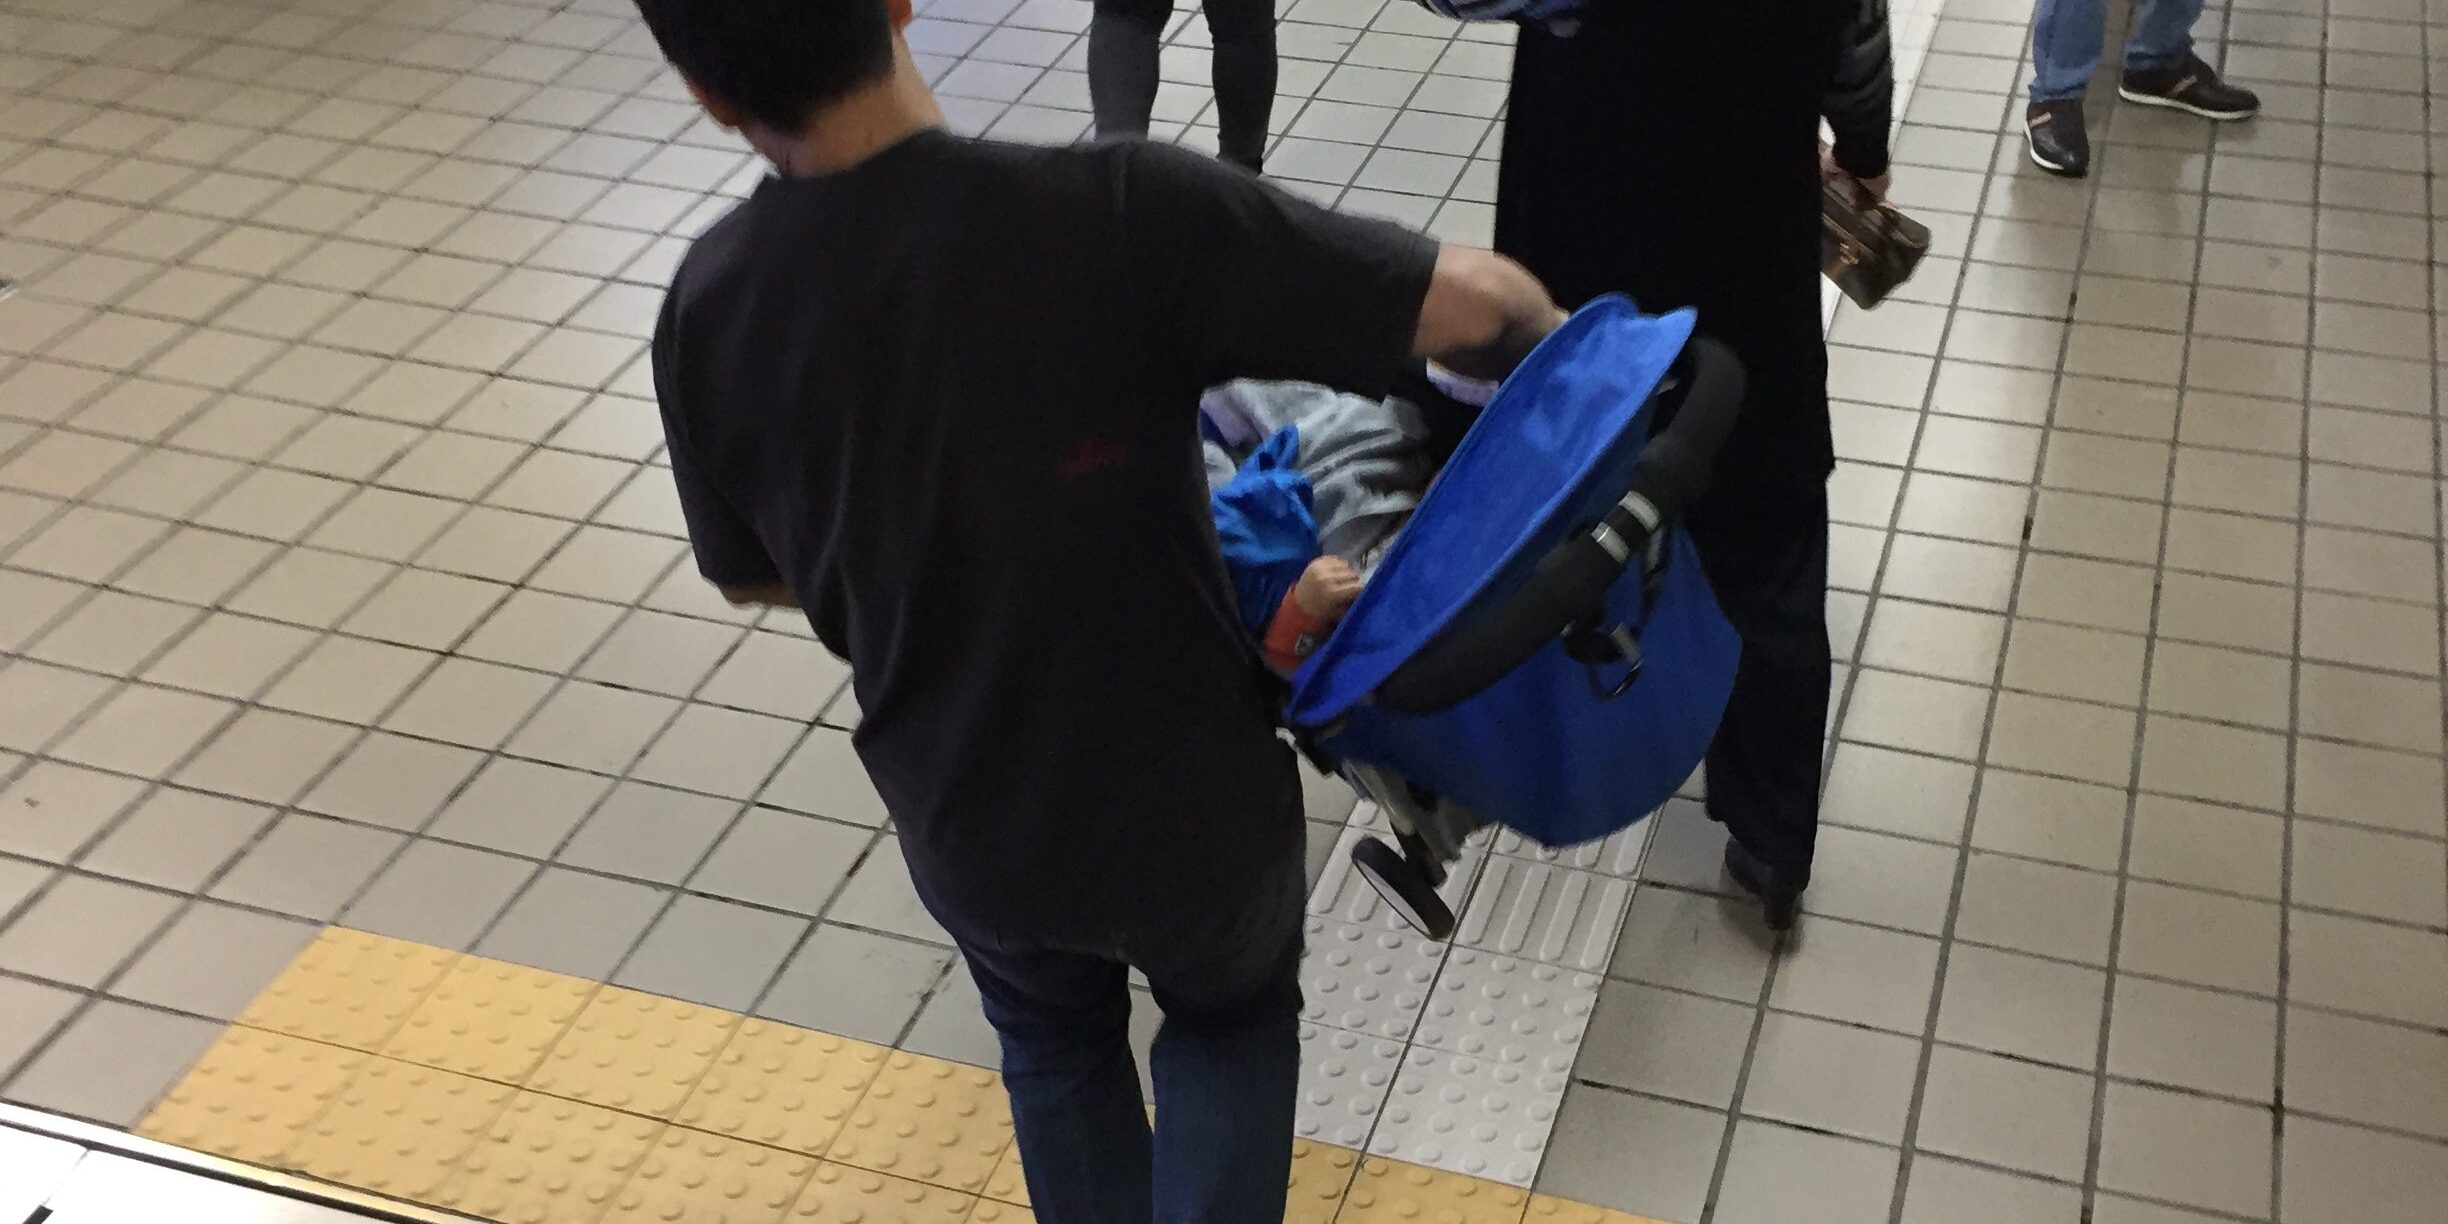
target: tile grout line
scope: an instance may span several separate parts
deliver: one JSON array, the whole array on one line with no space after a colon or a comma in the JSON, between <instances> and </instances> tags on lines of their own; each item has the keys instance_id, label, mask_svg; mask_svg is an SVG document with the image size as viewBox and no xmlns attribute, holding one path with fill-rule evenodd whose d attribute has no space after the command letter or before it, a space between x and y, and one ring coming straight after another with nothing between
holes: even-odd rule
<instances>
[{"instance_id":1,"label":"tile grout line","mask_svg":"<svg viewBox=\"0 0 2448 1224\"><path fill-rule=\"evenodd\" d=\"M2437 219L2441 211L2439 126L2443 115L2432 92L2434 62L2433 27L2425 22L2421 42L2425 89L2425 191L2429 217L2435 219L2428 229L2429 248L2426 261L2432 370L2431 392L2434 490L2448 490L2448 431L2442 427L2439 376L2443 355L2440 316L2442 282L2440 263L2444 254ZM2440 614L2441 706L2448 711L2448 561L2434 569L2435 587L2439 601L2434 610ZM2448 537L2448 495L2439 495L2435 519L2444 537ZM2442 756L2448 759L2448 718L2442 718ZM2443 887L2448 887L2448 847L2443 847ZM2284 1209L2283 1185L2273 1192L2281 1213ZM2272 1163L2283 1169L2285 1152L2281 1147Z\"/></svg>"},{"instance_id":2,"label":"tile grout line","mask_svg":"<svg viewBox=\"0 0 2448 1224\"><path fill-rule=\"evenodd\" d=\"M2165 583L2155 580L2150 594L2149 633L2144 639L2141 672L2145 689L2129 760L2099 1021L2093 1058L2089 1128L2084 1159L2082 1206L2085 1220L2097 1212L2102 1194L2109 1193L2103 1180L2109 1137L2110 1090L2117 1081L2109 1073L2131 884L2132 855L2148 763L2147 746L2154 712L2147 704L2156 666ZM2187 329L2181 342L2172 393L2175 403L2171 447L2162 496L2153 570L2163 575L2167 568L2182 455L2183 422L2191 385L2195 335L2190 322L2198 309L2208 241L2206 209L2203 226L2191 239L2191 285L2186 296ZM2215 171L2219 133L2213 127L2201 155L2201 177L2206 194ZM2233 12L2232 0L2221 5L2219 57L2225 59L2225 32ZM2120 99L2115 113L2120 116L2141 114ZM2298 505L2298 515L2308 517L2308 508Z\"/></svg>"},{"instance_id":3,"label":"tile grout line","mask_svg":"<svg viewBox=\"0 0 2448 1224\"><path fill-rule=\"evenodd\" d=\"M347 744L301 785L287 802L268 805L274 813L246 846L234 853L202 888L185 895L183 899L152 932L111 969L97 986L83 995L79 1003L55 1025L45 1037L30 1047L11 1074L12 1078L38 1062L47 1048L75 1026L81 1016L91 1008L96 1000L106 997L109 987L125 974L136 961L152 950L162 937L188 913L205 904L208 899L205 894L217 879L226 877L243 860L246 849L262 844L285 819L307 809L301 806L319 784L327 778L363 744L382 732L379 725L382 719L406 703L426 679L431 677L449 659L457 657L456 646L475 632L479 626L472 624L454 640L451 648L441 652L428 664L367 723L351 727L339 723L350 731ZM185 765L199 758L213 747L232 727L252 713L267 708L259 706L252 700L234 702L217 696L215 700L223 701L232 707L232 711L186 750L180 759L164 770L165 776L174 775ZM77 729L96 716L103 707L140 684L131 676L117 679L106 696L98 698L45 741L45 745L55 747L74 735ZM332 637L337 624L345 621L358 610L370 605L392 586L407 569L407 565L395 563L393 571L356 598L338 617L333 628L326 628L317 639L318 644ZM339 912L345 913L364 892L368 889L419 840L412 832L402 830L407 834L341 906ZM97 830L77 852L88 850L106 836L116 824L126 819L152 795L168 784L155 778L144 791L103 828ZM165 533L112 570L111 574L122 574L131 571L170 537ZM311 649L300 653L262 682L257 691L258 696L269 691L280 682L281 678L302 664ZM72 878L71 872L61 869L26 899L27 907L35 905L61 881ZM318 525L331 519L345 503L345 499L325 508L298 534L301 540ZM248 477L246 473L230 477L219 491L198 505L208 506L227 496ZM452 518L453 522L463 519L478 507L482 494L481 490L476 495L461 500L461 508ZM230 392L209 399L190 411L185 419L192 421L235 392ZM292 541L282 552L271 555L253 571L259 576L299 545ZM312 420L293 428L283 445L292 444L315 426ZM497 487L517 469L514 462L488 482L487 489ZM150 657L158 657L175 648L177 642L166 642L157 646ZM52 626L39 632L45 634L55 631L57 626L74 613L72 609L53 621ZM105 586L88 584L91 592L77 606L92 601ZM26 756L28 770L34 761L52 758L38 750ZM178 637L180 642L204 620L198 616ZM352 387L360 389L377 374L369 373L360 377ZM521 351L540 343L549 332L539 332ZM540 442L529 445L522 455L531 455L543 446ZM303 251L283 262L285 267L308 253ZM472 772L460 785L462 789L473 780L476 772ZM539 868L530 875L529 883L543 873ZM440 814L438 809L427 817L428 824ZM637 473L633 473L630 480L638 479L644 469L642 465ZM249 473L264 469L259 464L249 468ZM571 679L565 674L559 684L566 685ZM233 308L234 300L223 305L222 310ZM131 673L141 672L144 668L140 663ZM292 352L305 341L293 342ZM371 487L367 482L358 482L360 488ZM515 363L514 357L505 360L504 365ZM403 456L393 457L392 463L400 462ZM502 912L507 913L510 902L506 902ZM99 488L103 482L97 481L91 488ZM538 561L536 568L540 568L547 561ZM288 711L274 712L294 717ZM637 605L632 605L629 613L634 614ZM531 719L536 711L531 710L527 717ZM262 800L247 800L262 805ZM524 589L523 581L516 589ZM447 795L442 803L448 805ZM441 530L449 530L447 523ZM541 710L541 699L536 709Z\"/></svg>"},{"instance_id":4,"label":"tile grout line","mask_svg":"<svg viewBox=\"0 0 2448 1224\"><path fill-rule=\"evenodd\" d=\"M207 892L236 868L244 854L239 850L194 891L184 894L159 890L180 898L157 924L89 988L79 987L79 1001L24 1053L0 1084L3 1088L36 1063L101 1000L112 997L106 992L188 915L208 903ZM25 765L6 780L19 781L39 762L56 759L40 751L45 746L56 748L72 737L107 705L139 686L133 678L121 677L23 758ZM160 772L171 777L200 758L255 707L230 701L232 709ZM71 860L89 852L156 794L171 785L160 778L150 778L135 797L70 853ZM28 913L70 878L92 878L69 871L63 863L26 898L19 914ZM111 576L130 572L167 539L167 533L110 570ZM289 805L261 805L275 810L247 845L260 844L290 811ZM227 496L244 477L234 477L202 505ZM146 656L148 660L166 655L177 643L164 641ZM350 606L353 610L374 597L371 589ZM280 671L281 675L304 659L303 653ZM322 777L340 759L336 756L316 777ZM269 559L256 568L257 575L270 568ZM337 510L335 506L316 518L318 523ZM301 426L290 435L293 439L312 426ZM279 674L263 682L266 688L278 682ZM315 783L311 780L299 792L300 799ZM206 409L200 406L190 412L190 419ZM203 621L201 617L191 622L187 633ZM131 671L142 671L141 662Z\"/></svg>"},{"instance_id":5,"label":"tile grout line","mask_svg":"<svg viewBox=\"0 0 2448 1224\"><path fill-rule=\"evenodd\" d=\"M1958 930L1975 854L1975 832L1980 802L1994 766L1989 759L2006 690L2006 676L2017 617L2031 572L2035 526L2041 505L2044 471L2075 333L2073 324L2100 186L2095 179L2082 185L2083 215L2053 371L2049 372L2049 400L2039 427L2015 554L2014 576L2006 592L1997 657L1993 665L1955 860L1946 913L1938 936L1929 996L1924 1014L1888 1210L1890 1224L1903 1224L1912 1188L1912 1176L1922 1158L1921 1131L1932 1083L1950 968L1959 943ZM2019 147L2022 136L2015 114L2030 63L2032 36L2028 21L2020 28L2021 53L2000 106L1999 127L1991 136L1989 161L1984 168L1975 228L1966 238L1967 258L1941 337L1941 353L1962 309L1973 270L1970 257L1983 227L2006 222L1988 215L1989 200L2027 170ZM1942 368L1934 363L1920 413L1924 428L1935 407ZM1903 492L1899 491L1895 525L1888 532L1889 549L1902 522Z\"/></svg>"},{"instance_id":6,"label":"tile grout line","mask_svg":"<svg viewBox=\"0 0 2448 1224\"><path fill-rule=\"evenodd\" d=\"M384 869L404 855L419 839L419 830L398 830L409 835L394 851L358 889L358 895L362 896L365 890L370 888L382 877ZM648 589L638 597L639 602L633 602L625 607L622 615L606 628L605 635L608 639L610 634L616 631L618 624L632 618L645 606L642 601L651 598L654 590L654 585L650 583ZM525 449L522 453L520 461L509 464L491 484L497 486L517 470L522 462L544 448L541 440L527 440ZM377 598L394 583L399 581L402 572L413 567L403 562L386 560L392 566L394 571L384 581L372 590L361 604ZM366 724L359 728L360 733L350 748L343 751L342 756L330 764L335 765L355 751L355 744L361 744L379 730L378 724L381 718L378 714L374 724ZM479 491L474 495L460 498L461 507L458 513L453 516L452 523L464 519L482 504L483 492ZM561 543L532 565L528 572L530 576L550 563L552 556L574 539L576 533L573 531L563 537ZM570 682L578 666L583 666L583 660L556 678L555 686L545 696L544 700L549 701L552 692L558 692ZM429 676L441 666L441 661L458 656L455 648L439 652L439 657L422 672L422 676ZM394 708L414 692L419 684L419 680L411 680L407 687L402 690L389 708ZM624 485L644 478L649 464L637 464L631 471ZM687 707L685 702L676 703L675 713L656 734L653 738L658 739ZM429 540L426 545L418 550L420 554L427 549L444 534L450 530L450 525L446 523L434 535L434 540ZM732 649L736 650L740 644L747 640L746 632L753 628L753 623L739 623L742 633L739 641L733 644ZM550 329L540 331L535 337L531 337L528 347L532 348L541 342L552 333ZM516 583L507 584L507 588L513 592L527 589L523 579ZM293 352L298 346L310 344L307 340L300 338L290 341ZM441 809L437 808L435 812L429 813L425 822L428 826L434 818L438 818ZM514 365L517 359L515 354L501 363L503 367ZM501 750L499 746L487 755L488 760L501 756ZM472 770L469 779L463 781L458 789L464 789L473 779L475 771ZM472 625L462 635L462 639L476 631L478 625ZM278 675L265 682L266 689L277 683ZM335 628L325 630L325 637L338 636ZM359 482L360 489L373 487L369 480ZM527 721L532 719L536 713L541 711L541 701L536 711L530 711ZM592 514L588 518L579 522L580 527L592 522ZM710 670L707 677L700 677L700 688L712 674ZM446 795L442 801L443 807L447 807L451 797ZM636 766L634 760L629 768L622 771L624 776ZM291 262L304 258L307 253L302 251ZM541 874L537 872L530 875L529 884ZM294 667L303 657L302 653L299 660L293 660L290 667ZM497 380L503 376L497 370L494 376ZM301 792L298 802L302 802L306 792ZM743 803L742 814L746 809L746 801L738 801ZM808 732L803 730L801 734L802 739ZM308 790L312 790L312 783L308 783ZM777 762L776 769L778 770L782 762ZM608 788L605 793L607 797L611 792ZM499 606L498 602L493 610L497 611ZM263 465L259 464L256 469L260 470ZM502 912L507 913L507 904ZM633 92L630 96L637 96L637 92ZM641 756L646 749L641 748ZM515 895L510 903L515 903ZM641 932L641 940L644 936L645 932ZM613 283L606 279L605 284ZM640 86L640 92L646 87ZM394 457L394 463L400 457ZM734 815L735 822L739 814ZM651 739L647 747L651 747ZM516 734L515 728L511 734ZM547 430L548 435L553 431ZM600 649L600 642L596 648ZM497 922L500 915L496 915ZM572 831L574 836L575 825ZM525 889L518 890L523 893ZM269 826L266 831L268 836ZM607 494L607 498L613 495ZM345 613L342 619L346 619ZM486 618L480 617L480 621ZM788 760L786 754L784 760ZM729 797L723 797L728 801ZM580 823L584 823L583 817Z\"/></svg>"},{"instance_id":7,"label":"tile grout line","mask_svg":"<svg viewBox=\"0 0 2448 1224\"><path fill-rule=\"evenodd\" d=\"M2315 454L2312 425L2319 408L2317 381L2321 314L2319 293L2320 257L2327 245L2320 222L2329 209L2323 203L2335 4L2320 0L2321 26L2314 77L2321 101L2311 133L2315 225L2308 249L2311 274L2304 310L2307 346L2300 390L2304 407L2300 425L2297 502L2301 518L2294 536L2292 627L2293 658L2289 663L2288 752L2284 767L2284 817L2280 839L2279 882L2268 1131L2269 1176L2265 1190L2267 1219L2280 1219L2285 1201L2285 1156L2289 1114L2287 1096L2289 1057L2288 1038L2293 1022L2293 932L2297 914L2294 885L2301 786L2300 750L2307 636L2305 627L2309 578ZM2437 470L2438 431L2435 407L2432 425L2434 474ZM2440 623L2440 606L2436 601L2431 609L2434 624ZM2433 521L2435 541L2438 533L2435 492ZM2426 221L2430 188L2425 174Z\"/></svg>"},{"instance_id":8,"label":"tile grout line","mask_svg":"<svg viewBox=\"0 0 2448 1224\"><path fill-rule=\"evenodd\" d=\"M1771 1001L1786 958L1799 953L1807 936L1798 929L1776 934L1753 1008L1751 1023L1726 1107L1724 1125L1697 1224L1710 1224L1720 1207L1745 1112L1744 1105L1769 1019L1774 1011ZM1829 717L1822 722L1816 801L1823 806L1827 784L1864 665L1862 659L1885 570L1890 560L1904 505L1901 481L1880 544L1862 619L1850 648L1838 655L1844 669L1841 691L1831 691ZM1936 370L1934 363L1922 392L1921 410L1915 416L1912 439L1906 450L1906 472L1925 438L1930 405L1936 395ZM1893 103L1895 130L1899 132L1918 80L1903 83ZM1891 1210L1901 1211L1906 1164L1899 1154L1896 1182L1891 1193ZM1834 315L1849 304L1839 301L1823 322L1820 341L1824 354ZM1962 262L1956 263L1954 293L1959 294L1967 270ZM1952 311L1941 328L1941 343L1953 323ZM1825 285L1814 279L1813 286L1825 296ZM1944 5L1941 0L1936 15L1943 21ZM1936 988L1933 984L1932 1011L1936 1005Z\"/></svg>"}]
</instances>

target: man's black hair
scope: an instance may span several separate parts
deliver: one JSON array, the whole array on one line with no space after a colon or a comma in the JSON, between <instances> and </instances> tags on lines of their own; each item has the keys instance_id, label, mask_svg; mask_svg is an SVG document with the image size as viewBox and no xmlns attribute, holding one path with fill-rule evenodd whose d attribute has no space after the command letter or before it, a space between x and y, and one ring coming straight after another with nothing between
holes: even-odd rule
<instances>
[{"instance_id":1,"label":"man's black hair","mask_svg":"<svg viewBox=\"0 0 2448 1224\"><path fill-rule=\"evenodd\" d=\"M818 111L889 75L893 62L893 27L887 0L637 0L641 14L668 60L703 91L740 110L747 118L785 133L799 134Z\"/></svg>"}]
</instances>

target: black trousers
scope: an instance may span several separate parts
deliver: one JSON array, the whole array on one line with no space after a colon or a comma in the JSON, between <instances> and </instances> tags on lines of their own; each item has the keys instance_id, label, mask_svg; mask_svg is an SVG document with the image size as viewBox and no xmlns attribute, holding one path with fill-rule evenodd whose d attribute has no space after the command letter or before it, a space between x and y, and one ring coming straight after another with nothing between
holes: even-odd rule
<instances>
[{"instance_id":1,"label":"black trousers","mask_svg":"<svg viewBox=\"0 0 2448 1224\"><path fill-rule=\"evenodd\" d=\"M1731 700L1707 758L1708 813L1756 856L1774 867L1805 870L1811 865L1818 823L1821 773L1832 664L1826 616L1829 523L1825 491L1774 508L1715 513L1707 506L1691 521L1691 533L1721 605L1742 639L1742 652ZM1741 490L1720 491L1728 502L1742 498Z\"/></svg>"},{"instance_id":2,"label":"black trousers","mask_svg":"<svg viewBox=\"0 0 2448 1224\"><path fill-rule=\"evenodd\" d=\"M1735 690L1707 763L1711 812L1756 856L1775 867L1802 868L1813 858L1831 657L1826 634L1827 478L1833 459L1820 314L1818 108L1848 4L1760 0L1663 3L1593 3L1572 39L1524 29L1516 53L1497 203L1497 248L1527 264L1567 305L1621 290L1650 312L1696 307L1701 331L1731 345L1750 377L1744 411L1717 462L1713 489L1690 521L1703 563L1744 645Z\"/></svg>"},{"instance_id":3,"label":"black trousers","mask_svg":"<svg viewBox=\"0 0 2448 1224\"><path fill-rule=\"evenodd\" d=\"M1277 81L1275 0L1205 0L1204 12L1214 43L1212 78L1218 106L1219 150L1224 159L1257 171L1263 160ZM1097 133L1106 137L1147 135L1159 81L1159 60L1163 31L1175 8L1173 0L1095 0L1089 52L1090 91Z\"/></svg>"}]
</instances>

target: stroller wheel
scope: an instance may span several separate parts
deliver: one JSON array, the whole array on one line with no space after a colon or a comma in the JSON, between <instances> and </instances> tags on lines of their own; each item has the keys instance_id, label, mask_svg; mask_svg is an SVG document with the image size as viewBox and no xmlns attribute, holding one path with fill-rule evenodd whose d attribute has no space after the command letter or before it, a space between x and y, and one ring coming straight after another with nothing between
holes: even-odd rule
<instances>
[{"instance_id":1,"label":"stroller wheel","mask_svg":"<svg viewBox=\"0 0 2448 1224\"><path fill-rule=\"evenodd\" d=\"M1431 938L1441 941L1452 937L1457 921L1424 870L1382 841L1371 837L1358 840L1351 849L1351 860L1373 889L1412 926Z\"/></svg>"}]
</instances>

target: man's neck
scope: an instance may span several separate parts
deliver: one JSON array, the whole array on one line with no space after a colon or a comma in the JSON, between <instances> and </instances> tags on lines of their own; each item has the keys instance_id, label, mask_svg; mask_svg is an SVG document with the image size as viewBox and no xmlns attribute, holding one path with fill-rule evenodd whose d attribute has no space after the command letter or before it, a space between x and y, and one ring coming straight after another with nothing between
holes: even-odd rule
<instances>
[{"instance_id":1,"label":"man's neck","mask_svg":"<svg viewBox=\"0 0 2448 1224\"><path fill-rule=\"evenodd\" d=\"M816 176L846 170L916 134L945 127L944 114L904 46L897 46L894 71L885 79L821 111L799 135L766 134L751 140L784 177Z\"/></svg>"}]
</instances>

